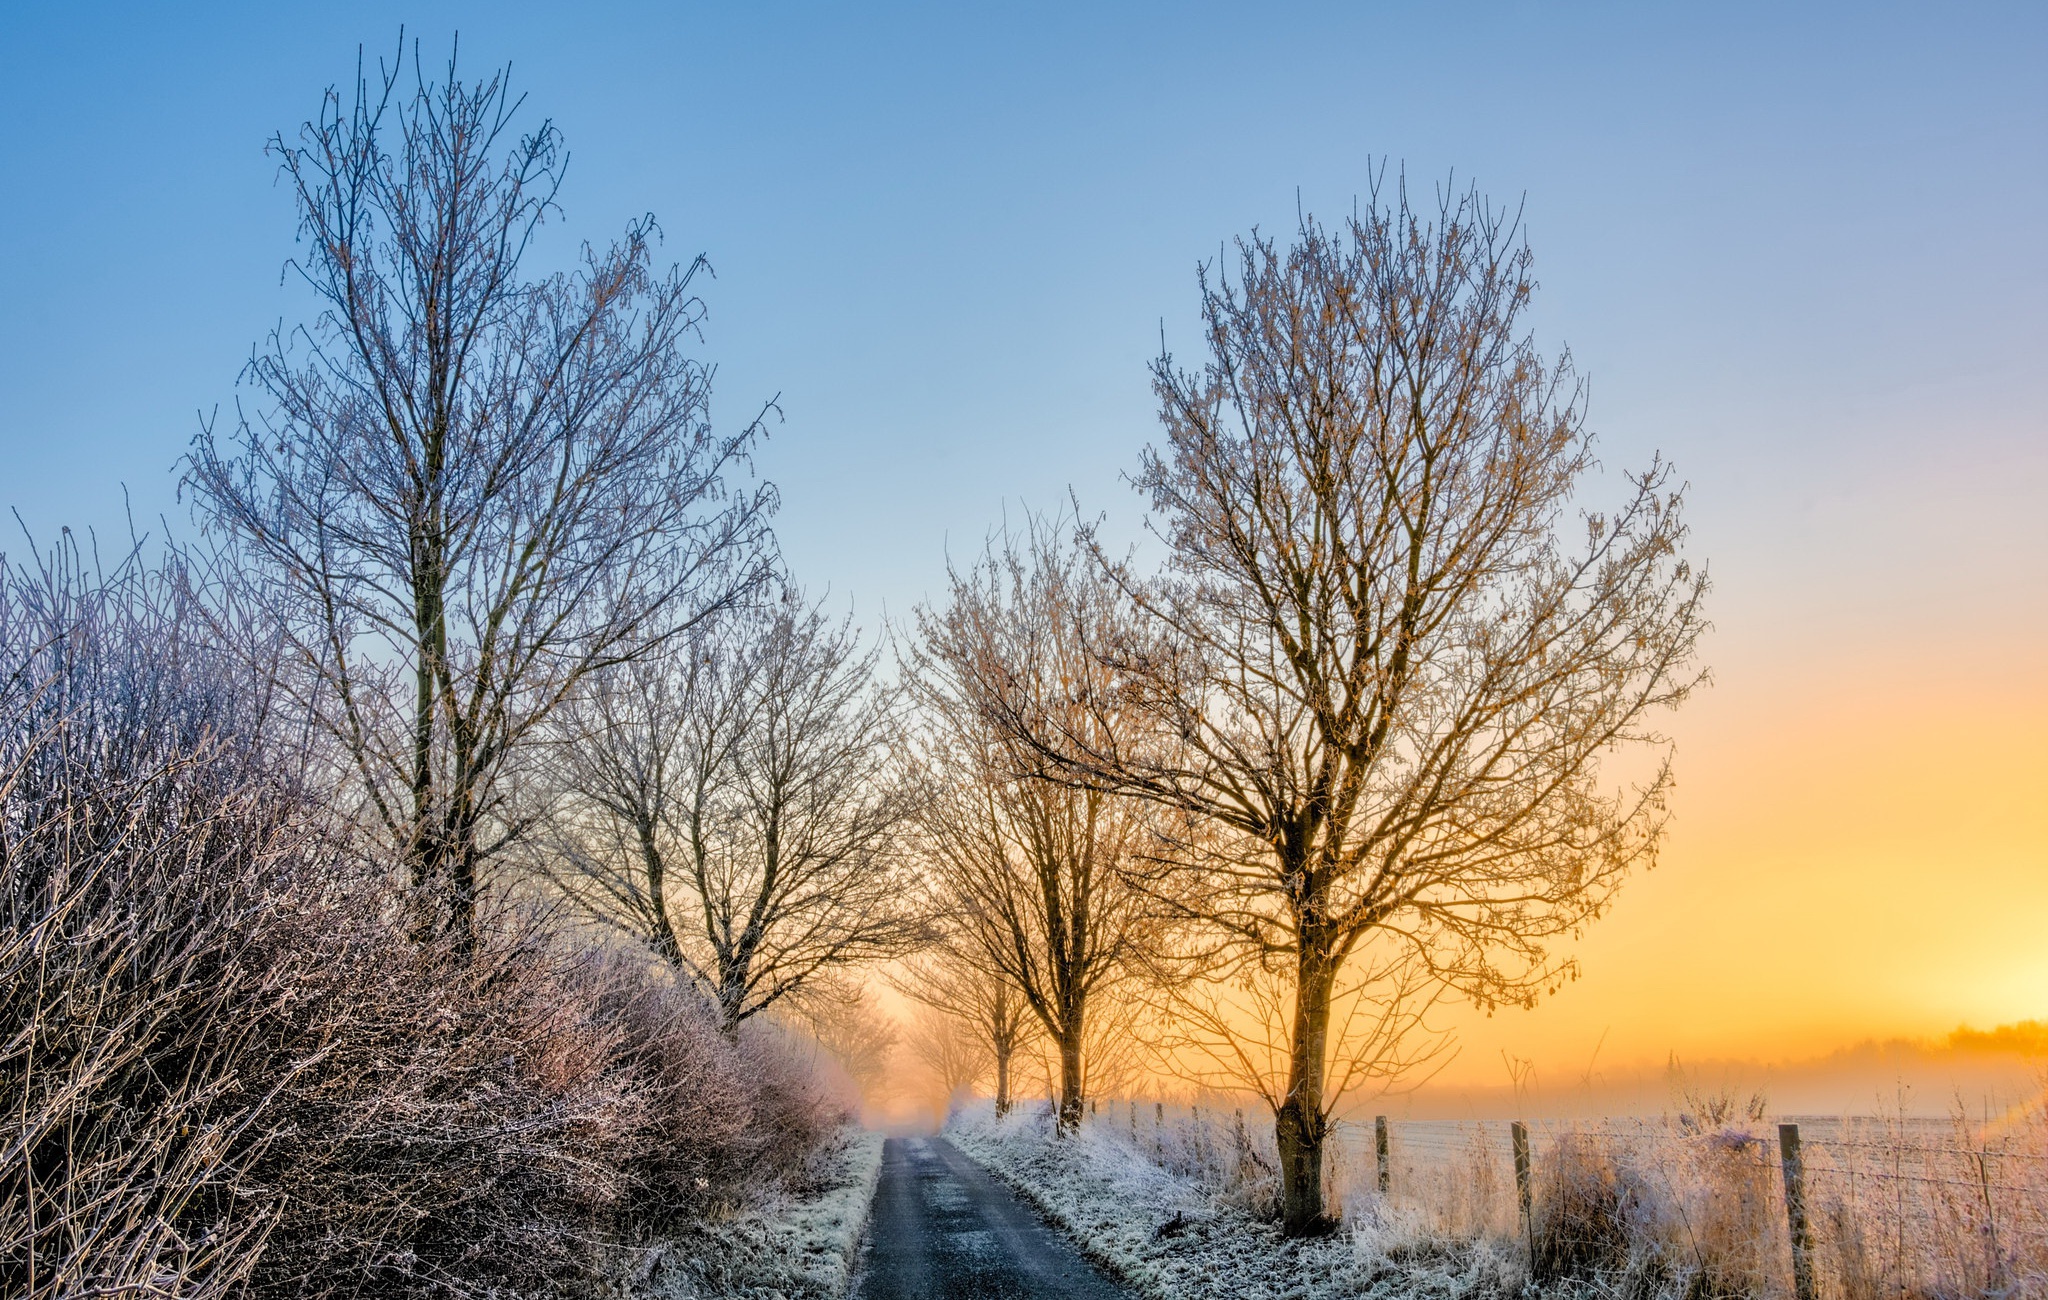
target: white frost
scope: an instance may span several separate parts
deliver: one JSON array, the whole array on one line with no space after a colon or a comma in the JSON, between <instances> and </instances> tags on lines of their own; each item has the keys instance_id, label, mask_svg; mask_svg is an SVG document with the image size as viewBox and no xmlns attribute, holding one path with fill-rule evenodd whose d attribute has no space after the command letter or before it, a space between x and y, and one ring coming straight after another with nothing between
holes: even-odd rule
<instances>
[{"instance_id":1,"label":"white frost","mask_svg":"<svg viewBox=\"0 0 2048 1300\"><path fill-rule=\"evenodd\" d=\"M850 1127L824 1157L815 1190L803 1195L782 1193L723 1219L698 1225L663 1244L637 1294L664 1300L839 1300L848 1293L881 1164L882 1134Z\"/></svg>"},{"instance_id":2,"label":"white frost","mask_svg":"<svg viewBox=\"0 0 2048 1300\"><path fill-rule=\"evenodd\" d=\"M1109 1125L1088 1125L1072 1139L1054 1140L1044 1117L1019 1110L1000 1122L985 1106L958 1114L945 1132L959 1149L1035 1202L1049 1219L1067 1231L1093 1259L1149 1300L1336 1300L1340 1297L1449 1298L1504 1296L1520 1293L1521 1261L1488 1243L1434 1239L1412 1224L1381 1213L1375 1202L1355 1207L1345 1228L1331 1237L1307 1241L1284 1240L1275 1226L1230 1203L1228 1196L1162 1168ZM1178 1216L1181 1227L1161 1233Z\"/></svg>"}]
</instances>

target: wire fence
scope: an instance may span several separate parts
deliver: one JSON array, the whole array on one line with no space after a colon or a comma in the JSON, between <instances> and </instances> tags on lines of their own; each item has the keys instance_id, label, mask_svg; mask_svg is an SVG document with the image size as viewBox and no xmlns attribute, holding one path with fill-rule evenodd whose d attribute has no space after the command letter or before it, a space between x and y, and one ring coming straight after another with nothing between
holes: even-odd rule
<instances>
[{"instance_id":1,"label":"wire fence","mask_svg":"<svg viewBox=\"0 0 2048 1300\"><path fill-rule=\"evenodd\" d=\"M1335 1124L1325 1164L1326 1187L1354 1227L1419 1242L1486 1240L1521 1252L1537 1285L1576 1284L1633 1295L1746 1296L1812 1300L1911 1300L1979 1296L2048 1300L2048 1117L2037 1107L1993 1124L1911 1117L1740 1116L1460 1121L1366 1119ZM1097 1102L1086 1120L1093 1131L1130 1146L1135 1153L1247 1207L1270 1209L1278 1188L1270 1116L1223 1105L1121 1098Z\"/></svg>"}]
</instances>

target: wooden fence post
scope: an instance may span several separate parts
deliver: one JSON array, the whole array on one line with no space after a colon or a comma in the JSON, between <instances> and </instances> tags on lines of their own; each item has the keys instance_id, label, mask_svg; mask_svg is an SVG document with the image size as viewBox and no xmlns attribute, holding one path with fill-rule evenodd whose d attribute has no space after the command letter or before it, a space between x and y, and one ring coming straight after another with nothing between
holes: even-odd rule
<instances>
[{"instance_id":1,"label":"wooden fence post","mask_svg":"<svg viewBox=\"0 0 2048 1300\"><path fill-rule=\"evenodd\" d=\"M1780 1153L1797 1300L1815 1300L1816 1292L1812 1259L1812 1241L1806 1206L1800 1136L1797 1123L1781 1123L1779 1127Z\"/></svg>"},{"instance_id":2,"label":"wooden fence post","mask_svg":"<svg viewBox=\"0 0 2048 1300\"><path fill-rule=\"evenodd\" d=\"M1390 1191L1390 1169L1388 1119L1385 1115L1375 1117L1375 1145L1377 1165L1377 1183L1380 1194L1385 1197Z\"/></svg>"},{"instance_id":3,"label":"wooden fence post","mask_svg":"<svg viewBox=\"0 0 2048 1300\"><path fill-rule=\"evenodd\" d=\"M1512 1151L1517 1190L1519 1214L1525 1236L1529 1236L1533 1245L1532 1209L1533 1205L1530 1152L1527 1126L1518 1120L1511 1124Z\"/></svg>"}]
</instances>

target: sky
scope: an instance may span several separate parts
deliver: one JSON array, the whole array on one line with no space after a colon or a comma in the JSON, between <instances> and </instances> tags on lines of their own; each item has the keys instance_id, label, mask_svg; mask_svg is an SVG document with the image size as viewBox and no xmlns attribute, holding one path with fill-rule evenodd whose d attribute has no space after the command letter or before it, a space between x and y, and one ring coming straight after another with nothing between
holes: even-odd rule
<instances>
[{"instance_id":1,"label":"sky","mask_svg":"<svg viewBox=\"0 0 2048 1300\"><path fill-rule=\"evenodd\" d=\"M1679 784L1663 859L1574 947L1583 978L1535 1011L1452 1017L1466 1046L1446 1079L1501 1084L1503 1051L1554 1075L1668 1055L1796 1059L1859 1041L2048 1016L2048 405L2048 8L2038 4L658 5L61 5L12 2L0 25L0 501L40 541L64 525L125 535L124 502L143 527L191 533L175 464L205 415L251 399L236 377L263 332L307 312L280 269L293 250L295 218L263 144L316 112L322 90L415 37L437 63L458 33L466 72L509 63L532 123L552 118L571 149L563 212L534 256L549 267L653 212L672 258L711 257L705 357L718 365L715 416L738 422L772 396L784 411L757 463L783 494L778 534L797 575L878 626L942 590L947 557L971 554L1005 513L1075 502L1136 537L1142 505L1122 478L1157 428L1146 368L1162 347L1194 356L1195 268L1238 234L1346 212L1383 165L1426 187L1454 177L1522 210L1542 287L1531 320L1590 377L1590 421L1610 471L1668 456L1690 486L1691 550L1713 573L1712 687L1670 720Z\"/></svg>"}]
</instances>

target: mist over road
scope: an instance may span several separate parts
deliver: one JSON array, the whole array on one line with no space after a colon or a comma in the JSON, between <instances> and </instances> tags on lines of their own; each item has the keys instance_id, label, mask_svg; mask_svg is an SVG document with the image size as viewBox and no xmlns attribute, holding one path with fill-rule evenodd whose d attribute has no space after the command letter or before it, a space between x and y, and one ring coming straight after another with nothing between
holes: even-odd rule
<instances>
[{"instance_id":1,"label":"mist over road","mask_svg":"<svg viewBox=\"0 0 2048 1300\"><path fill-rule=\"evenodd\" d=\"M1128 1293L1099 1274L1063 1236L1043 1222L1037 1213L942 1138L891 1138L886 1142L871 1222L871 1246L858 1296L863 1300L1129 1300Z\"/></svg>"}]
</instances>

